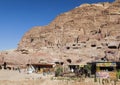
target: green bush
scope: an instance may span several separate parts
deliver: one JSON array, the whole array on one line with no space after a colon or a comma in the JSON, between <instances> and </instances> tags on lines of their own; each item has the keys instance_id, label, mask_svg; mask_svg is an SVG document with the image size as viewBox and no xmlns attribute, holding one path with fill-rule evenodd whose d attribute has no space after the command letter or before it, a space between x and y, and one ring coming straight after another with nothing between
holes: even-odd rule
<instances>
[{"instance_id":1,"label":"green bush","mask_svg":"<svg viewBox=\"0 0 120 85\"><path fill-rule=\"evenodd\" d=\"M62 76L63 70L63 68L59 67L58 67L55 72L55 77Z\"/></svg>"},{"instance_id":2,"label":"green bush","mask_svg":"<svg viewBox=\"0 0 120 85\"><path fill-rule=\"evenodd\" d=\"M120 79L120 68L117 72L117 78Z\"/></svg>"}]
</instances>

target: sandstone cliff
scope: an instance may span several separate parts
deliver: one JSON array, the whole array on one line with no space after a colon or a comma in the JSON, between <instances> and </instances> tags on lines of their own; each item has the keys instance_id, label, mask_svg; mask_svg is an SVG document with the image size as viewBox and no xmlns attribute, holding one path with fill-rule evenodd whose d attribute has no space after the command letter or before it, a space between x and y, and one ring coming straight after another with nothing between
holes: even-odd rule
<instances>
[{"instance_id":1,"label":"sandstone cliff","mask_svg":"<svg viewBox=\"0 0 120 85\"><path fill-rule=\"evenodd\" d=\"M82 60L90 59L92 60L96 60L100 58L106 57L106 55L109 60L118 60L119 58L119 51L120 31L120 0L116 0L115 2L111 3L107 2L103 3L91 4L85 4L75 8L56 17L49 25L41 27L42 26L35 27L31 29L27 32L25 34L19 43L17 50L23 52L29 53L36 52L45 52L52 56L59 57L66 59L70 58L71 59L75 60L76 62ZM111 49L112 47L112 51Z\"/></svg>"}]
</instances>

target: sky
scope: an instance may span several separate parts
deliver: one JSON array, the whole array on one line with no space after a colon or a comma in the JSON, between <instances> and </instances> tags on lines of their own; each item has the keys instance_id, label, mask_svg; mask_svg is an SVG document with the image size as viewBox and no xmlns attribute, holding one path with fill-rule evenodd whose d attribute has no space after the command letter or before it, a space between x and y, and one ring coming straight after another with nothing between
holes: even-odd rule
<instances>
[{"instance_id":1,"label":"sky","mask_svg":"<svg viewBox=\"0 0 120 85\"><path fill-rule=\"evenodd\" d=\"M33 27L36 26L43 26L47 25L52 21L56 18L55 17L76 7L82 5L80 4L89 3L107 2L112 2L115 0L0 0L0 50L6 50L13 49L17 48L19 42L25 33Z\"/></svg>"}]
</instances>

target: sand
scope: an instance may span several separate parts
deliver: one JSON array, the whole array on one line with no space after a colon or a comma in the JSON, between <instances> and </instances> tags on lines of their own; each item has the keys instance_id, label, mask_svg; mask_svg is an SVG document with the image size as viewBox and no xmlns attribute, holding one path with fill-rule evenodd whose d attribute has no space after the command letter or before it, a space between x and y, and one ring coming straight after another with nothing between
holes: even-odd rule
<instances>
[{"instance_id":1,"label":"sand","mask_svg":"<svg viewBox=\"0 0 120 85\"><path fill-rule=\"evenodd\" d=\"M70 80L65 79L61 78L63 79L58 79L57 77L57 79L51 75L43 76L43 74L35 74L37 73L27 74L28 73L24 72L24 69L20 74L19 71L7 70L0 70L0 85L99 85L97 81L97 83L94 82L94 79L90 78L88 78L82 81ZM120 85L120 82L117 82L117 85ZM104 84L107 85L113 85L111 84Z\"/></svg>"}]
</instances>

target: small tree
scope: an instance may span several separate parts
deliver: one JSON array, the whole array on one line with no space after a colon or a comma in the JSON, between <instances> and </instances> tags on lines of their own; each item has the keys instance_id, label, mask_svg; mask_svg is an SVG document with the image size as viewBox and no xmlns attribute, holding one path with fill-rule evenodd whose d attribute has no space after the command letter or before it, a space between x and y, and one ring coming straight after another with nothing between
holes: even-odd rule
<instances>
[{"instance_id":1,"label":"small tree","mask_svg":"<svg viewBox=\"0 0 120 85\"><path fill-rule=\"evenodd\" d=\"M55 71L55 77L62 76L63 70L63 68L61 67L57 67L57 69Z\"/></svg>"},{"instance_id":2,"label":"small tree","mask_svg":"<svg viewBox=\"0 0 120 85\"><path fill-rule=\"evenodd\" d=\"M91 65L86 65L84 69L88 70L87 71L87 76L90 77L91 73Z\"/></svg>"},{"instance_id":3,"label":"small tree","mask_svg":"<svg viewBox=\"0 0 120 85\"><path fill-rule=\"evenodd\" d=\"M120 68L117 72L117 78L120 79Z\"/></svg>"}]
</instances>

